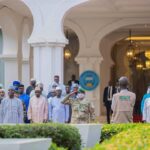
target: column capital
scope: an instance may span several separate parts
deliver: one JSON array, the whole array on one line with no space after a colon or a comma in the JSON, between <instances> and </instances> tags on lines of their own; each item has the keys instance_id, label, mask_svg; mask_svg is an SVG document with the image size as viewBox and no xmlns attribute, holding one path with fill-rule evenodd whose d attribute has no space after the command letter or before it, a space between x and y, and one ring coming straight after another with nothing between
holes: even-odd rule
<instances>
[{"instance_id":1,"label":"column capital","mask_svg":"<svg viewBox=\"0 0 150 150\"><path fill-rule=\"evenodd\" d=\"M31 12L33 17L34 25L32 33L28 41L29 43L46 42L56 42L62 43L60 42L67 44L67 40L64 34L63 30L64 20L65 16L69 10L78 5L87 1L89 0L44 0L44 3L43 0L23 0L24 2L29 8Z\"/></svg>"},{"instance_id":2,"label":"column capital","mask_svg":"<svg viewBox=\"0 0 150 150\"><path fill-rule=\"evenodd\" d=\"M66 44L67 43L53 42L36 42L34 43L35 42L31 43L31 46L34 47L60 47L64 48Z\"/></svg>"},{"instance_id":3,"label":"column capital","mask_svg":"<svg viewBox=\"0 0 150 150\"><path fill-rule=\"evenodd\" d=\"M102 60L103 62L103 57L101 56L86 56L88 57L84 56L86 57L76 57L75 59L78 64L93 64L98 63L96 64L101 64Z\"/></svg>"}]
</instances>

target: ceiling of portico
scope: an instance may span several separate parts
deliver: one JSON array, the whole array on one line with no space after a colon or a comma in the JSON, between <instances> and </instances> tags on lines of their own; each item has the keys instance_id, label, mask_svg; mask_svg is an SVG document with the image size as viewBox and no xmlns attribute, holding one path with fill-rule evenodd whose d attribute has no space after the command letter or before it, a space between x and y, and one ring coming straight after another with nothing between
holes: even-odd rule
<instances>
[{"instance_id":1,"label":"ceiling of portico","mask_svg":"<svg viewBox=\"0 0 150 150\"><path fill-rule=\"evenodd\" d=\"M30 11L26 5L20 0L0 0L0 9L4 9L2 8L6 7L16 12L16 13L20 13L19 14L27 17L31 17L32 16Z\"/></svg>"},{"instance_id":2,"label":"ceiling of portico","mask_svg":"<svg viewBox=\"0 0 150 150\"><path fill-rule=\"evenodd\" d=\"M149 15L150 11L150 0L89 0L89 1L74 8L73 8L68 17L95 17L127 17L131 16L131 17L139 15L138 16L144 16Z\"/></svg>"}]
</instances>

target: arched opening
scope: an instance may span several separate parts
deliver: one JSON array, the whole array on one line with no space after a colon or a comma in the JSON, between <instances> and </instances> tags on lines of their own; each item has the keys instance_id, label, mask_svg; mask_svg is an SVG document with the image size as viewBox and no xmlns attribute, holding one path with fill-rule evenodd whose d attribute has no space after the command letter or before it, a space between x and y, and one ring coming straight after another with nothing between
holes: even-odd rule
<instances>
[{"instance_id":1,"label":"arched opening","mask_svg":"<svg viewBox=\"0 0 150 150\"><path fill-rule=\"evenodd\" d=\"M136 100L134 112L134 115L139 115L141 114L140 107L142 98L145 93L146 93L148 85L150 82L150 68L148 67L146 67L146 61L150 61L149 60L145 55L146 51L148 51L150 48L149 41L143 42L142 40L140 41L136 41L136 45L140 46L140 50L138 46L135 50L136 53L134 57L136 58L132 60L133 61L127 59L126 55L127 51L128 41L127 42L124 38L123 40L119 41L113 46L112 51L112 58L114 61L114 65L111 69L111 76L114 83L115 83L120 76L125 75L128 77L130 82L129 89L130 90L136 93ZM139 68L137 67L139 60L140 60L143 66L143 68Z\"/></svg>"},{"instance_id":2,"label":"arched opening","mask_svg":"<svg viewBox=\"0 0 150 150\"><path fill-rule=\"evenodd\" d=\"M3 34L2 46L0 55L0 59L2 65L3 63L3 68L1 72L1 77L3 81L4 85L4 88L8 89L7 88L13 80L20 80L27 83L29 82L29 78L28 81L26 78L24 81L24 77L22 75L26 71L22 72L24 69L22 70L23 66L24 52L22 51L27 51L26 54L31 49L27 48L30 47L27 41L31 33L31 29L30 31L26 30L26 26L23 24L28 24L27 26L32 29L33 20L32 15L28 7L22 1L16 0L8 1L10 0L6 0L1 2L0 3L1 8L0 15L0 22L1 30ZM23 20L27 20L26 22ZM11 68L11 72L10 74L10 70ZM29 60L29 55L28 58Z\"/></svg>"},{"instance_id":3,"label":"arched opening","mask_svg":"<svg viewBox=\"0 0 150 150\"><path fill-rule=\"evenodd\" d=\"M79 79L79 66L75 60L76 56L78 55L79 49L79 41L78 37L75 32L71 29L67 27L65 27L64 30L65 35L68 40L68 44L64 47L64 83L67 84L68 84L68 81L72 78L70 77L74 74L76 77L76 79ZM68 57L65 57L66 50L69 50L70 52L70 54L71 56L67 58Z\"/></svg>"},{"instance_id":4,"label":"arched opening","mask_svg":"<svg viewBox=\"0 0 150 150\"><path fill-rule=\"evenodd\" d=\"M112 80L115 86L117 79L121 76L126 76L129 78L130 84L129 89L134 92L136 93L136 102L134 112L134 116L139 115L141 114L140 110L140 106L141 100L143 96L146 92L147 86L150 82L149 77L150 79L149 72L149 68L146 68L146 63L147 59L144 53L150 49L150 40L146 40L146 41L141 39L133 41L135 44L135 57L136 59L131 62L130 61L127 57L126 55L129 42L126 37L129 37L129 31L131 28L132 32L132 36L141 37L148 37L149 35L150 24L139 24L135 25L132 25L123 27L110 33L109 35L105 36L101 42L100 48L103 56L104 60L101 65L102 82L101 93L103 93L104 87L107 86L109 81ZM139 59L143 62L144 65L143 69L136 68L136 64L137 64ZM101 107L104 114L105 110L103 106Z\"/></svg>"}]
</instances>

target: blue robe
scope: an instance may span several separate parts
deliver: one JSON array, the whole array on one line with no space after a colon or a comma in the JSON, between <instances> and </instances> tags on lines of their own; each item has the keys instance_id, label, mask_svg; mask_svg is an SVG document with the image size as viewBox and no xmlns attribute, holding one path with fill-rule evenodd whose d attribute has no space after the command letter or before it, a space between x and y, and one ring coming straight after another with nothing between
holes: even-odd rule
<instances>
[{"instance_id":1,"label":"blue robe","mask_svg":"<svg viewBox=\"0 0 150 150\"><path fill-rule=\"evenodd\" d=\"M28 110L30 97L26 94L25 93L21 95L20 94L19 99L21 99L23 101L26 107L26 112Z\"/></svg>"},{"instance_id":2,"label":"blue robe","mask_svg":"<svg viewBox=\"0 0 150 150\"><path fill-rule=\"evenodd\" d=\"M25 123L30 123L30 122L27 117L27 112L28 110L30 97L26 94L25 93L19 96L20 101L21 99L22 101L25 106L26 113L24 113L24 119Z\"/></svg>"},{"instance_id":3,"label":"blue robe","mask_svg":"<svg viewBox=\"0 0 150 150\"><path fill-rule=\"evenodd\" d=\"M141 113L143 113L144 104L146 99L149 98L150 98L150 93L146 93L143 97L141 103Z\"/></svg>"}]
</instances>

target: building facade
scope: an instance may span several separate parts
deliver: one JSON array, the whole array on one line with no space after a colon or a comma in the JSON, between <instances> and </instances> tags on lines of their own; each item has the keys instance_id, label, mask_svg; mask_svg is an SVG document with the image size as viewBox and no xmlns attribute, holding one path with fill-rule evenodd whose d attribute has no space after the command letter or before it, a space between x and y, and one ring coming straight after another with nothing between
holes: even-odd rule
<instances>
[{"instance_id":1,"label":"building facade","mask_svg":"<svg viewBox=\"0 0 150 150\"><path fill-rule=\"evenodd\" d=\"M150 25L150 1L148 0L104 0L10 0L0 0L0 25L1 29L0 34L0 82L4 84L6 88L14 79L22 81L25 85L29 85L29 79L33 77L44 83L45 89L48 89L48 84L53 80L53 76L57 74L60 76L61 82L69 80L71 72L75 74L79 77L80 74L87 70L91 70L97 73L100 78L100 83L96 90L87 93L87 97L94 102L96 114L98 117L104 113L104 108L102 99L103 95L103 90L104 88L112 78L111 69L115 62L112 58L112 49L115 44L122 39L126 38L128 35L128 31L130 28L134 29L134 35L138 35L140 33L148 35L150 30L149 23ZM74 56L74 65L76 62L76 72L73 72L74 69L70 69L70 74L67 71L67 67L64 67L64 62L67 63L64 59L64 48L70 41L65 35L65 29L69 29L73 31L71 33L75 34L77 38L76 42L78 43L71 47L77 51ZM119 61L124 62L125 69L117 76L121 75L127 75L130 79L130 73L125 59L122 55Z\"/></svg>"}]
</instances>

